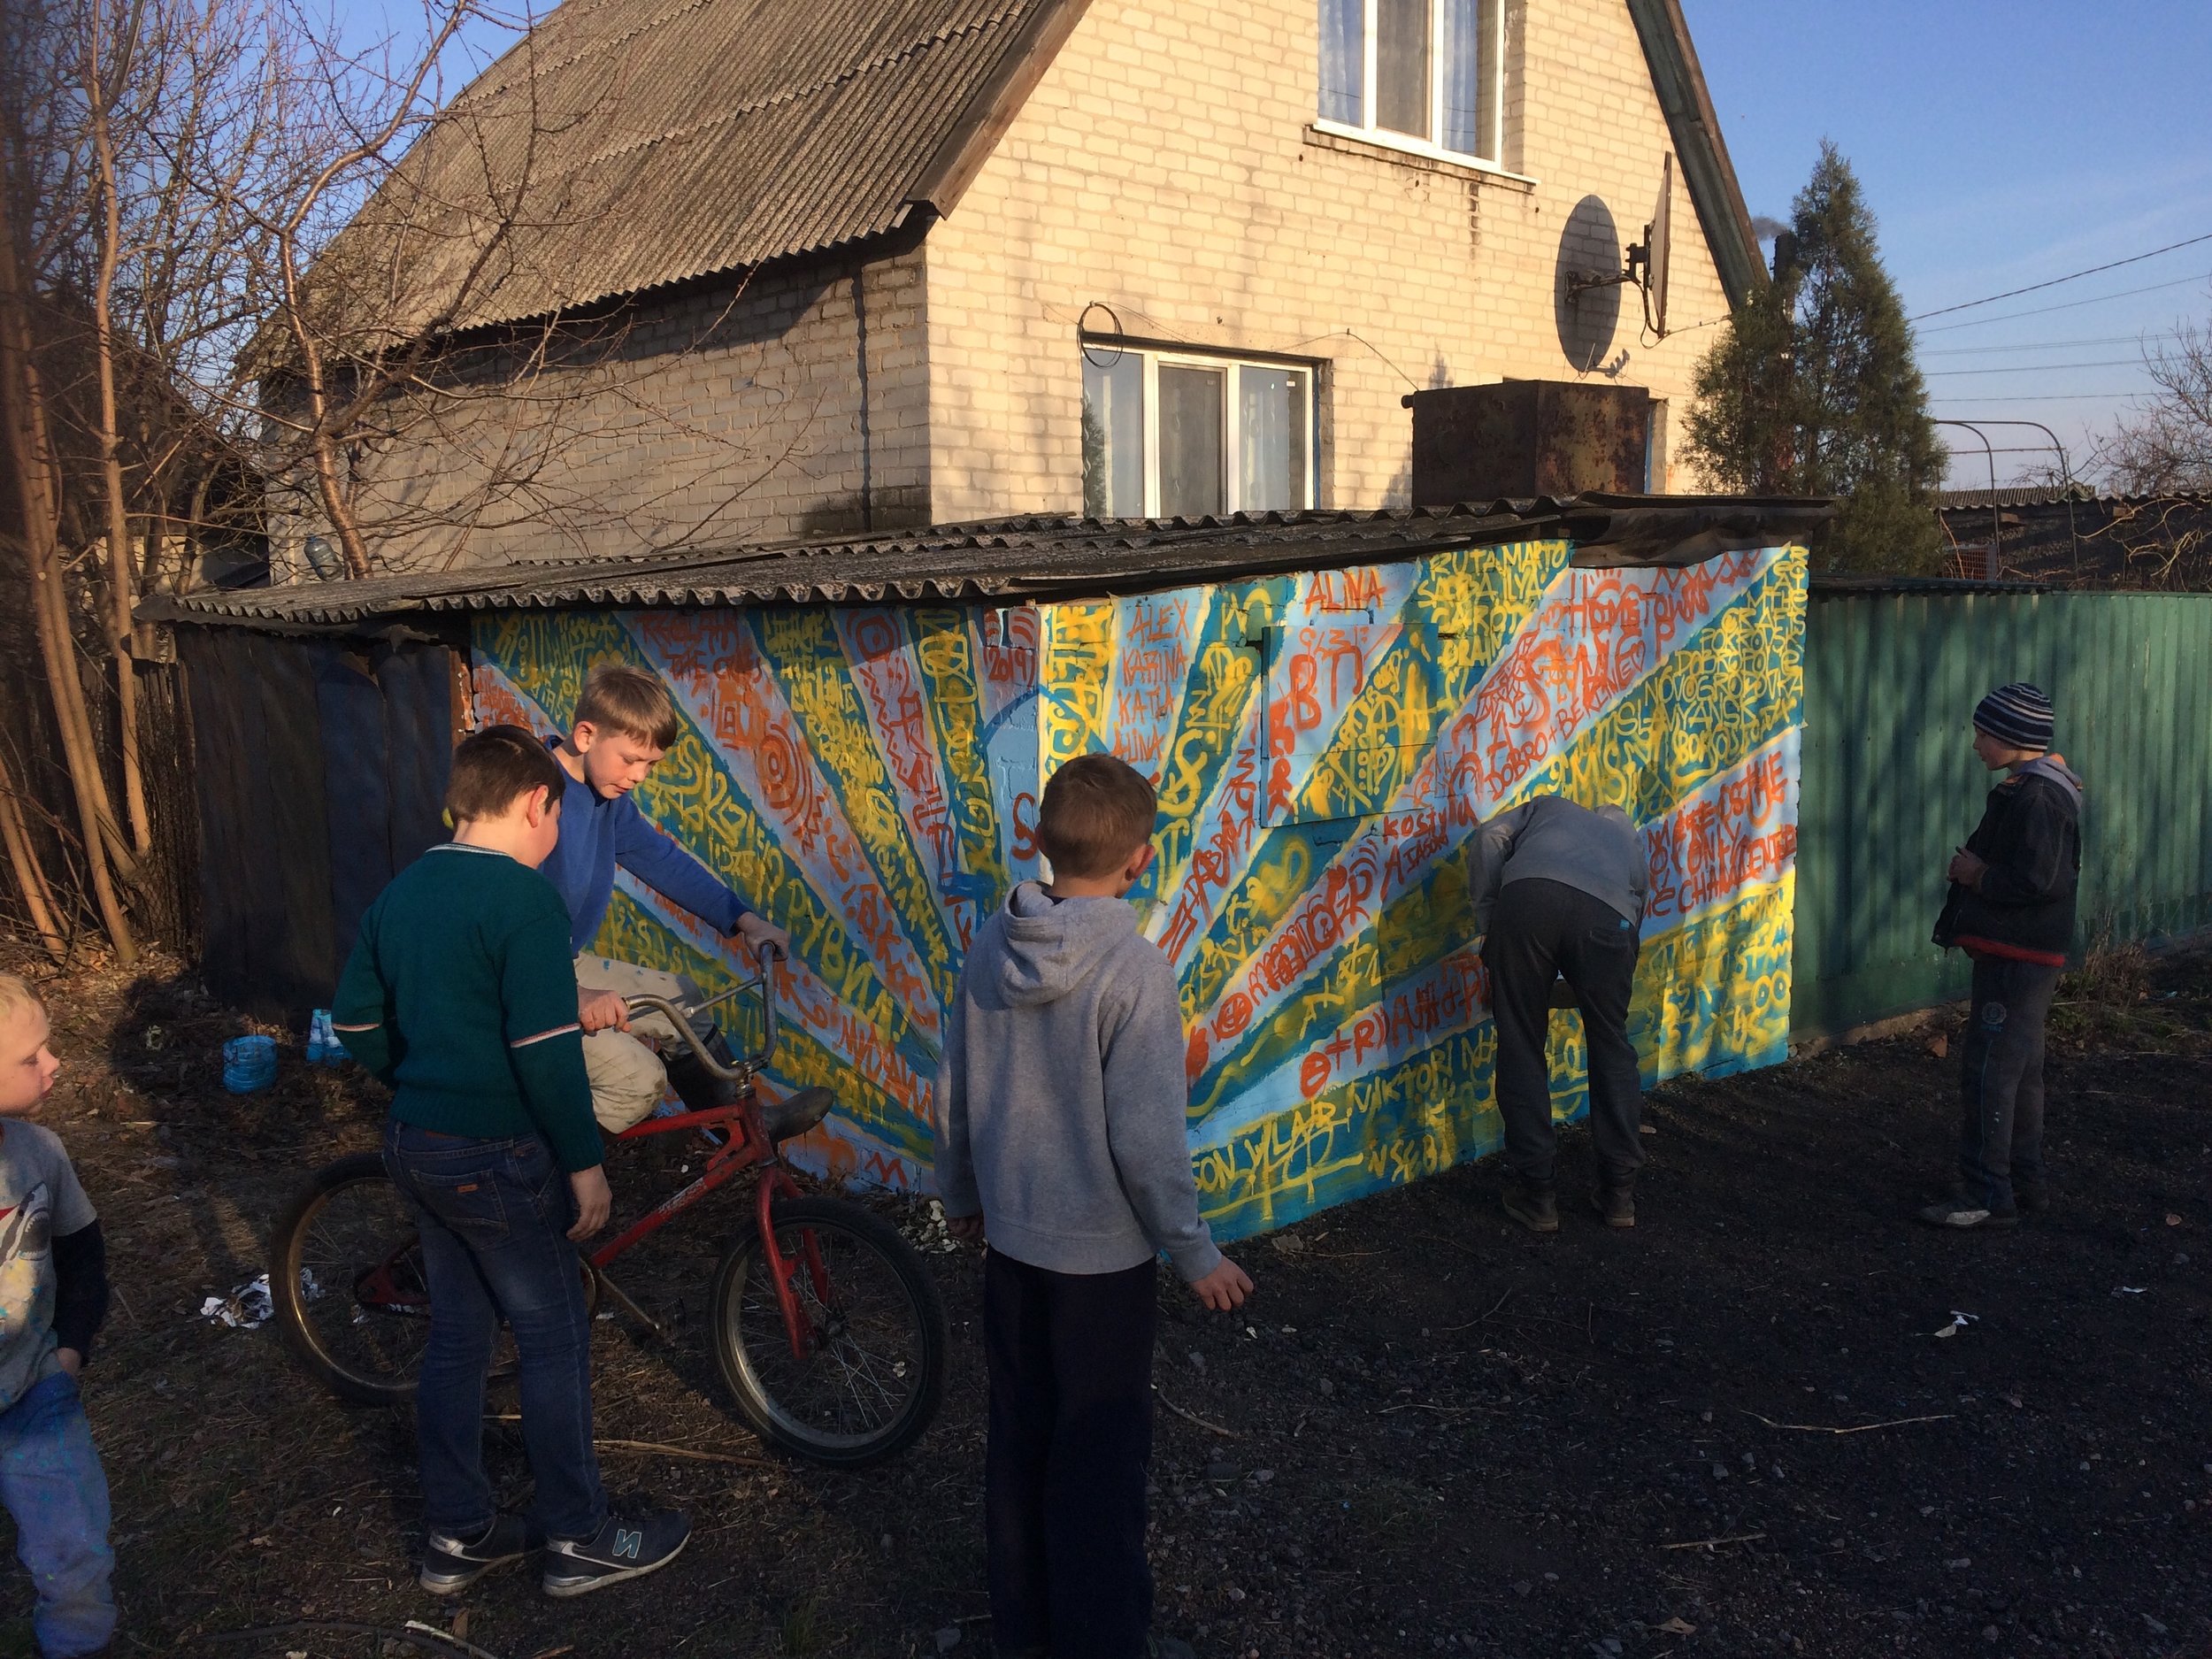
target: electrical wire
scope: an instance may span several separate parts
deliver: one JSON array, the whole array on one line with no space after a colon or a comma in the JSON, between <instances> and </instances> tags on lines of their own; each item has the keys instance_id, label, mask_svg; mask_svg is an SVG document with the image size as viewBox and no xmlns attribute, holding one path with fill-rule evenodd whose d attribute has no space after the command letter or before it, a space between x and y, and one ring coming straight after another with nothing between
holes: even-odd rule
<instances>
[{"instance_id":1,"label":"electrical wire","mask_svg":"<svg viewBox=\"0 0 2212 1659\"><path fill-rule=\"evenodd\" d=\"M1969 394L1930 399L1932 403L2008 403L2069 401L2085 401L2102 399L2139 397L2147 395L2143 389L2090 393L1983 396Z\"/></svg>"},{"instance_id":2,"label":"electrical wire","mask_svg":"<svg viewBox=\"0 0 2212 1659\"><path fill-rule=\"evenodd\" d=\"M2193 275L2128 290L1991 317L1947 324L1920 333L1945 332L2055 312L2183 286L2203 283L2208 280L2203 275Z\"/></svg>"},{"instance_id":3,"label":"electrical wire","mask_svg":"<svg viewBox=\"0 0 2212 1659\"><path fill-rule=\"evenodd\" d=\"M2109 345L2134 344L2150 341L2177 337L2177 331L2162 330L2136 334L1949 348L1936 348L1916 353L1920 357L1987 354Z\"/></svg>"},{"instance_id":4,"label":"electrical wire","mask_svg":"<svg viewBox=\"0 0 2212 1659\"><path fill-rule=\"evenodd\" d=\"M1912 322L1974 308L2059 285L2087 276L2146 261L2170 252L2212 241L2212 231L2140 254L1972 301L1962 303L1918 314L1906 320Z\"/></svg>"},{"instance_id":5,"label":"electrical wire","mask_svg":"<svg viewBox=\"0 0 2212 1659\"><path fill-rule=\"evenodd\" d=\"M2140 359L2106 359L2074 364L2019 365L1976 368L1924 371L1924 378L1969 375L2008 374L2121 366L2141 366Z\"/></svg>"}]
</instances>

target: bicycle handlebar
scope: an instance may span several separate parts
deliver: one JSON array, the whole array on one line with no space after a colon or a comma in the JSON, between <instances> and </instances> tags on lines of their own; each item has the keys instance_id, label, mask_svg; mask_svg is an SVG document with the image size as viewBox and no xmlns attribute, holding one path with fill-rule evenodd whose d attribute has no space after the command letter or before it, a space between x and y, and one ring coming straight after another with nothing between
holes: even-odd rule
<instances>
[{"instance_id":1,"label":"bicycle handlebar","mask_svg":"<svg viewBox=\"0 0 2212 1659\"><path fill-rule=\"evenodd\" d=\"M657 1011L668 1019L680 1041L710 1074L725 1081L745 1081L765 1067L776 1048L777 1025L772 962L781 954L772 945L764 948L757 957L761 972L757 979L738 984L687 1011L672 1000L656 995L641 993L625 998L632 1016ZM695 1015L750 989L758 989L764 1014L764 1044L757 1053L734 1063L725 1063L709 1050L689 1023Z\"/></svg>"}]
</instances>

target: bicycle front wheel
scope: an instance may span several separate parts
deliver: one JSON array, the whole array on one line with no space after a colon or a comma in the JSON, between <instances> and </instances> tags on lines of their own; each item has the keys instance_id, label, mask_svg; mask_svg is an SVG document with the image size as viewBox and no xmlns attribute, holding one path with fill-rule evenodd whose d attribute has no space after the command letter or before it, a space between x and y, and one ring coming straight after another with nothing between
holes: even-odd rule
<instances>
[{"instance_id":1,"label":"bicycle front wheel","mask_svg":"<svg viewBox=\"0 0 2212 1659\"><path fill-rule=\"evenodd\" d=\"M826 1467L859 1468L887 1458L911 1444L926 1428L942 1396L947 1338L942 1300L925 1265L892 1225L863 1208L836 1200L804 1197L774 1204L772 1225L796 1314L797 1340L787 1322L767 1252L757 1233L735 1245L719 1265L713 1289L713 1333L718 1365L743 1418L765 1441Z\"/></svg>"},{"instance_id":2,"label":"bicycle front wheel","mask_svg":"<svg viewBox=\"0 0 2212 1659\"><path fill-rule=\"evenodd\" d=\"M430 1298L414 1223L404 1200L384 1170L380 1155L370 1151L344 1158L319 1170L277 1224L272 1239L270 1282L274 1314L284 1340L302 1364L340 1397L361 1403L391 1405L411 1401L429 1329Z\"/></svg>"}]
</instances>

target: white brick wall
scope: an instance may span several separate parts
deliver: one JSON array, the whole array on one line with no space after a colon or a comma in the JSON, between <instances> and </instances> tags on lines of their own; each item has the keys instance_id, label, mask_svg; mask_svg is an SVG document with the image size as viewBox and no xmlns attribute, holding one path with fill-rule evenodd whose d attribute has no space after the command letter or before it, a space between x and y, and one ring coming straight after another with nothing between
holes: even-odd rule
<instances>
[{"instance_id":1,"label":"white brick wall","mask_svg":"<svg viewBox=\"0 0 2212 1659\"><path fill-rule=\"evenodd\" d=\"M741 541L918 525L930 519L925 263L917 250L864 266L865 406L855 262L757 275L741 288L723 283L640 307L607 365L544 371L520 397L452 403L434 417L395 412L403 440L362 459L363 518L378 557L395 568L724 546Z\"/></svg>"},{"instance_id":2,"label":"white brick wall","mask_svg":"<svg viewBox=\"0 0 2212 1659\"><path fill-rule=\"evenodd\" d=\"M1562 231L1581 199L1596 195L1609 209L1622 245L1642 235L1671 142L1632 19L1620 0L1514 0L1508 12L1507 158L1533 186L1307 138L1318 98L1314 0L1096 0L963 201L927 239L933 516L942 522L1010 512L1080 511L1079 317L1092 301L1110 305L1129 333L1205 347L1309 355L1329 365L1323 503L1359 508L1404 503L1409 488L1410 416L1399 399L1415 387L1575 375L1554 317ZM1677 177L1669 340L1643 345L1632 288L1602 368L1680 409L1711 329L1682 326L1725 315L1725 301L1690 200Z\"/></svg>"}]
</instances>

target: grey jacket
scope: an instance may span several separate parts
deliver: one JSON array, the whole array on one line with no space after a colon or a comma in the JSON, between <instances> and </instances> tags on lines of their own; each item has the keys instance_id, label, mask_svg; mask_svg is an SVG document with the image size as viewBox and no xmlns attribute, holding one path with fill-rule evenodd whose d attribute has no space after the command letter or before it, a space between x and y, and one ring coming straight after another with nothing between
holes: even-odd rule
<instances>
[{"instance_id":1,"label":"grey jacket","mask_svg":"<svg viewBox=\"0 0 2212 1659\"><path fill-rule=\"evenodd\" d=\"M1094 1274L1128 1270L1164 1250L1187 1280L1208 1274L1222 1259L1199 1212L1187 1136L1186 1042L1173 972L1161 950L1139 934L1135 910L1121 900L1079 897L1056 902L1035 883L1021 883L975 936L948 1022L937 1087L936 1178L949 1216L984 1215L989 1246L1022 1263L1067 1274Z\"/></svg>"},{"instance_id":2,"label":"grey jacket","mask_svg":"<svg viewBox=\"0 0 2212 1659\"><path fill-rule=\"evenodd\" d=\"M1538 877L1560 882L1596 897L1632 923L1641 924L1648 883L1648 863L1642 839L1624 810L1616 806L1592 810L1557 795L1542 795L1487 821L1478 828L1475 868L1471 893L1477 934L1486 934L1499 890L1506 883Z\"/></svg>"}]
</instances>

